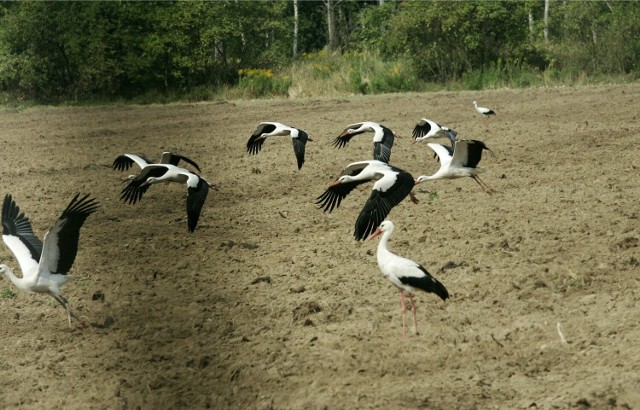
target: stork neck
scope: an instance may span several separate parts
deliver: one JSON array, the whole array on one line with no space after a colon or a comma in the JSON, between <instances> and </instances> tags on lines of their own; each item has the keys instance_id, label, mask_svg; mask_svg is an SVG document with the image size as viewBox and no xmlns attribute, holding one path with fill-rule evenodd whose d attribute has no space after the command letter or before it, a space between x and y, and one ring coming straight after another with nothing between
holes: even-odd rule
<instances>
[{"instance_id":1,"label":"stork neck","mask_svg":"<svg viewBox=\"0 0 640 410\"><path fill-rule=\"evenodd\" d=\"M14 285L20 288L22 288L22 280L24 279L16 277L12 270L6 265L0 265L0 271L1 271L11 280Z\"/></svg>"},{"instance_id":2,"label":"stork neck","mask_svg":"<svg viewBox=\"0 0 640 410\"><path fill-rule=\"evenodd\" d=\"M377 252L379 256L383 254L388 253L390 252L388 248L388 241L391 235L392 231L386 231L382 233L382 236L379 243Z\"/></svg>"}]
</instances>

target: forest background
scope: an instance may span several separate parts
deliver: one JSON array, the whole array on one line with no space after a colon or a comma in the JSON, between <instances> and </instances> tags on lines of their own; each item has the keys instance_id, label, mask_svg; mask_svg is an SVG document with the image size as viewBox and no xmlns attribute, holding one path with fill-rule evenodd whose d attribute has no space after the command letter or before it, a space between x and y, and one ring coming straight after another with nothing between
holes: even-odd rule
<instances>
[{"instance_id":1,"label":"forest background","mask_svg":"<svg viewBox=\"0 0 640 410\"><path fill-rule=\"evenodd\" d=\"M92 2L0 2L0 103L10 104L135 102L140 103L159 103L177 100L197 101L221 98L291 97L396 92L538 86L637 81L640 58L640 3L633 1L596 1L540 0L510 1L363 1L343 0L258 2L230 0L225 1L143 2L116 1Z\"/></svg>"}]
</instances>

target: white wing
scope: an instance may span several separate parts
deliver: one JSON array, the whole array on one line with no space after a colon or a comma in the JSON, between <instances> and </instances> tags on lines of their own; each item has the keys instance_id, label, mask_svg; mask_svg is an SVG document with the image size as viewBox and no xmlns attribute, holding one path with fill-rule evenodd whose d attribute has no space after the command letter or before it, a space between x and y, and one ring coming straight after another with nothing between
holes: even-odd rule
<instances>
[{"instance_id":1,"label":"white wing","mask_svg":"<svg viewBox=\"0 0 640 410\"><path fill-rule=\"evenodd\" d=\"M444 169L449 167L452 161L452 157L449 153L446 147L440 144L428 143L427 145L438 155L440 162L440 169Z\"/></svg>"}]
</instances>

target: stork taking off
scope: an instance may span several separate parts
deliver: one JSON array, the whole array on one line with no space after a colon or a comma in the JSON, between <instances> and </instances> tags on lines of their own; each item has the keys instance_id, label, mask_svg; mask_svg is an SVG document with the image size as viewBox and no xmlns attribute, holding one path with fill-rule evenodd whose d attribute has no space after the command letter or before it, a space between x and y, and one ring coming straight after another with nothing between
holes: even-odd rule
<instances>
[{"instance_id":1,"label":"stork taking off","mask_svg":"<svg viewBox=\"0 0 640 410\"><path fill-rule=\"evenodd\" d=\"M406 308L404 294L407 293L410 299L414 322L414 333L418 334L416 315L416 309L412 294L417 290L421 290L430 293L434 293L444 301L449 297L449 293L443 284L431 276L425 268L412 260L401 257L388 250L388 241L394 229L394 225L391 221L385 220L370 238L370 240L381 234L382 234L377 251L377 262L383 274L392 284L398 288L400 292L403 322L403 338L407 337L405 316Z\"/></svg>"},{"instance_id":2,"label":"stork taking off","mask_svg":"<svg viewBox=\"0 0 640 410\"><path fill-rule=\"evenodd\" d=\"M77 253L80 229L88 216L98 210L98 204L95 199L91 199L86 195L79 199L79 194L76 195L49 231L44 235L44 244L34 234L29 220L20 209L10 195L5 196L2 209L2 215L3 239L18 261L22 274L21 278L16 277L11 269L6 265L0 265L0 272L4 273L13 283L18 288L28 292L43 293L48 294L67 310L68 318L68 323L71 328L71 316L82 322L69 307L69 302L61 294L60 287L73 278L68 273L75 259Z\"/></svg>"}]
</instances>

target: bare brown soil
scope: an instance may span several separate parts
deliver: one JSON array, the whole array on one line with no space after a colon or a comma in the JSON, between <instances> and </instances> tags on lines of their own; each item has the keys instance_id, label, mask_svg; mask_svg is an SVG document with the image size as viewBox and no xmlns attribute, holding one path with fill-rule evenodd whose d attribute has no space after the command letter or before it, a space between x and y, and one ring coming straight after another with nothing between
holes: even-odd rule
<instances>
[{"instance_id":1,"label":"bare brown soil","mask_svg":"<svg viewBox=\"0 0 640 410\"><path fill-rule=\"evenodd\" d=\"M79 278L62 288L74 309L93 326L68 328L64 311L49 296L22 294L4 276L0 281L0 408L86 409L143 408L332 409L391 408L465 409L640 408L640 180L640 85L370 96L340 98L230 102L152 106L38 108L0 111L0 194L11 193L42 236L76 192L92 193L102 206L85 224L73 273ZM489 197L471 179L427 182L417 187L418 206L406 200L390 212L397 229L389 244L394 252L422 263L452 294L446 303L429 294L417 294L419 333L403 341L399 294L379 271L374 255L378 241L356 242L352 237L354 221L370 192L370 185L352 192L334 213L322 213L313 202L349 162L371 158L371 135L355 137L345 149L334 149L330 142L348 124L364 120L381 122L399 133L390 162L416 176L434 172L438 166L425 144L411 144L411 129L424 116L456 129L462 138L482 139L495 153L482 159L485 182L500 192ZM142 153L157 159L163 150L176 150L198 162L217 191L211 191L195 234L186 233L185 188L176 184L152 187L139 204L131 206L118 201L124 174L108 168L120 153ZM307 163L298 172L289 138L268 139L258 156L247 156L244 145L258 121L274 120L306 129L314 140L307 145ZM497 117L484 120L473 110L472 100L496 110ZM19 272L17 263L6 247L0 245L0 260Z\"/></svg>"}]
</instances>

